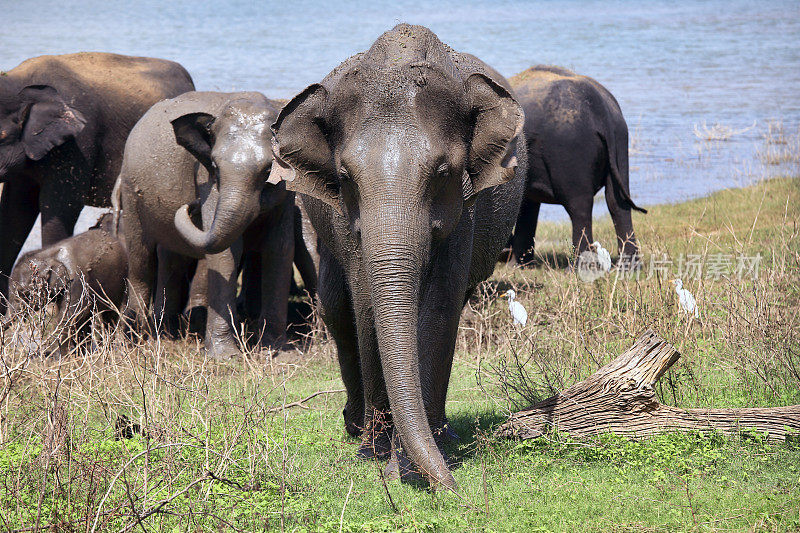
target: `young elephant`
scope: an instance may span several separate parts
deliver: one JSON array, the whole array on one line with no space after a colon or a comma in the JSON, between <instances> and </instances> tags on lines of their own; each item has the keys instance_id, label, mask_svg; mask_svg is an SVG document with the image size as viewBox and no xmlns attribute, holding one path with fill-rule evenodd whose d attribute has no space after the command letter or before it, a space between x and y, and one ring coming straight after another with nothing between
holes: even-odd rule
<instances>
[{"instance_id":1,"label":"young elephant","mask_svg":"<svg viewBox=\"0 0 800 533\"><path fill-rule=\"evenodd\" d=\"M292 272L294 194L287 191L284 185L267 185L266 180L272 163L270 123L277 117L278 107L260 93L191 92L156 104L135 126L128 139L119 180L124 239L129 252L130 290L127 311L143 320L148 314L156 272L156 253L157 249L159 278L187 271L191 262L204 257L207 271L207 295L206 348L211 356L223 358L240 353L234 334L236 283L244 233L258 220L268 220L250 241L263 250L278 250L282 253L266 253L262 267L269 272L271 282L261 297L276 312L266 318L268 332L266 341L282 336L286 328L286 305ZM182 286L162 280L163 294L159 294L165 316L180 313Z\"/></svg>"},{"instance_id":2,"label":"young elephant","mask_svg":"<svg viewBox=\"0 0 800 533\"><path fill-rule=\"evenodd\" d=\"M9 325L14 313L21 311L23 302L34 309L53 302L57 309L55 317L60 326L59 349L61 356L65 356L78 344L82 344L89 335L93 314L97 314L108 322L118 319L118 311L124 299L127 270L127 258L122 245L112 230L112 214L104 214L92 228L85 232L63 240L46 248L24 254L12 272L10 281L11 287L6 320Z\"/></svg>"},{"instance_id":3,"label":"young elephant","mask_svg":"<svg viewBox=\"0 0 800 533\"><path fill-rule=\"evenodd\" d=\"M631 200L629 188L628 151L628 128L617 101L609 91L593 79L559 67L537 65L509 79L526 113L525 134L527 139L529 164L526 191L512 240L512 248L518 263L525 264L532 260L536 226L541 203L562 204L572 220L572 240L577 254L587 250L592 242L592 209L595 194L604 186L607 205L616 230L620 256L627 262L638 257L638 246L632 225L631 208L646 213Z\"/></svg>"},{"instance_id":4,"label":"young elephant","mask_svg":"<svg viewBox=\"0 0 800 533\"><path fill-rule=\"evenodd\" d=\"M348 397L344 413L346 429L353 435L363 431L361 456L385 456L385 431L392 429L392 451L386 473L391 477L413 478L421 473L434 486L457 486L438 444L447 435L445 404L460 314L471 292L492 273L496 258L511 232L521 200L525 173L524 115L507 81L477 58L448 48L427 28L402 24L380 36L368 51L355 55L334 69L322 82L309 86L285 105L273 127L275 160L269 181L286 180L287 187L302 194L302 202L321 241L318 292L322 315L336 342L340 366Z\"/></svg>"}]
</instances>

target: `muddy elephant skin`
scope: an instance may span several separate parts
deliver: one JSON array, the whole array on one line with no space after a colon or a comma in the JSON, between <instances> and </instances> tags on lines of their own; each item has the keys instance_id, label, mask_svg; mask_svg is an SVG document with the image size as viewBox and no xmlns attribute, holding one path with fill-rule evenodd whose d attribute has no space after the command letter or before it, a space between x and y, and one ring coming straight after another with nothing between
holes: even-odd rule
<instances>
[{"instance_id":1,"label":"muddy elephant skin","mask_svg":"<svg viewBox=\"0 0 800 533\"><path fill-rule=\"evenodd\" d=\"M123 246L112 230L112 214L105 214L99 219L97 224L86 232L70 237L43 249L24 254L12 271L9 304L5 324L10 325L14 315L29 310L35 310L45 304L54 303L56 307L54 318L60 325L59 349L61 356L65 356L78 345L84 345L90 331L93 317L109 322L116 321L124 300L128 262Z\"/></svg>"},{"instance_id":2,"label":"muddy elephant skin","mask_svg":"<svg viewBox=\"0 0 800 533\"><path fill-rule=\"evenodd\" d=\"M278 107L260 93L191 92L155 105L139 122L129 135L119 181L124 240L129 252L130 289L127 313L137 317L138 322L148 321L158 251L159 286L164 294L156 294L156 317L178 315L180 311L180 280L169 280L170 273L183 277L189 264L204 257L207 304L206 346L211 356L225 358L240 353L234 333L236 280L242 251L242 237L257 222L263 223L256 235L248 234L248 244L267 251L262 267L269 271L269 284L260 294L272 314L264 318L269 339L280 337L286 330L286 309L292 269L294 225L294 193L288 193L284 185L266 184L272 162L270 125L277 115Z\"/></svg>"},{"instance_id":3,"label":"muddy elephant skin","mask_svg":"<svg viewBox=\"0 0 800 533\"><path fill-rule=\"evenodd\" d=\"M559 67L537 65L509 79L526 113L525 134L528 145L528 174L525 194L512 242L512 249L518 262L524 264L532 261L535 232L541 203L562 204L572 220L572 242L577 253L587 250L592 242L592 209L595 194L604 187L607 205L615 227L620 255L626 262L638 258L639 250L632 224L631 208L646 213L631 200L629 187L628 128L617 101L609 91L595 80Z\"/></svg>"},{"instance_id":4,"label":"muddy elephant skin","mask_svg":"<svg viewBox=\"0 0 800 533\"><path fill-rule=\"evenodd\" d=\"M297 191L321 242L318 293L322 315L336 342L340 366L348 397L344 412L346 429L352 434L363 433L361 456L387 456L385 432L392 431L388 475L410 480L422 475L434 487L457 487L439 445L446 432L445 403L461 309L476 286L493 272L495 259L511 233L521 199L525 176L523 114L507 81L475 57L451 50L426 28L401 24L379 37L368 51L351 57L331 72L322 82L311 85L286 104L274 125L276 159L269 181L285 180L289 189Z\"/></svg>"}]
</instances>

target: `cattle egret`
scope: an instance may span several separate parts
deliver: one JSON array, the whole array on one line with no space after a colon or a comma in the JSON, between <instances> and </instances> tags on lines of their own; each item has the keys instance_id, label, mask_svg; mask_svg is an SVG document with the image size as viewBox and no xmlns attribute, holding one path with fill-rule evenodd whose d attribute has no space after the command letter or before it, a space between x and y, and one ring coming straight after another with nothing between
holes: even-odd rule
<instances>
[{"instance_id":1,"label":"cattle egret","mask_svg":"<svg viewBox=\"0 0 800 533\"><path fill-rule=\"evenodd\" d=\"M509 310L512 316L513 323L522 327L526 326L528 315L526 310L519 302L515 301L516 294L514 290L509 289L505 294L501 295L501 297L508 297L508 302Z\"/></svg>"},{"instance_id":2,"label":"cattle egret","mask_svg":"<svg viewBox=\"0 0 800 533\"><path fill-rule=\"evenodd\" d=\"M689 290L683 288L681 279L670 280L674 285L679 298L679 304L683 311L694 316L694 318L699 318L699 311L694 297Z\"/></svg>"},{"instance_id":3,"label":"cattle egret","mask_svg":"<svg viewBox=\"0 0 800 533\"><path fill-rule=\"evenodd\" d=\"M597 255L599 263L601 267L605 272L609 272L612 266L612 262L610 252L601 245L599 241L595 241L592 245Z\"/></svg>"}]
</instances>

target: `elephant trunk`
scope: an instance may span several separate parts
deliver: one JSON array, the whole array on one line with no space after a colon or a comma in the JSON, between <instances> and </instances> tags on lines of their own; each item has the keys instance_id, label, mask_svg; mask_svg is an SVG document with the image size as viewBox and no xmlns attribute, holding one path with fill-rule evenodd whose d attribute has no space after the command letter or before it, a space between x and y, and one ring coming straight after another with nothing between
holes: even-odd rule
<instances>
[{"instance_id":1,"label":"elephant trunk","mask_svg":"<svg viewBox=\"0 0 800 533\"><path fill-rule=\"evenodd\" d=\"M238 239L259 214L259 191L251 192L229 187L222 187L219 196L210 228L206 231L201 230L195 226L190 217L188 205L184 205L176 211L174 221L176 228L182 236L200 255L219 253L228 248Z\"/></svg>"},{"instance_id":2,"label":"elephant trunk","mask_svg":"<svg viewBox=\"0 0 800 533\"><path fill-rule=\"evenodd\" d=\"M418 320L423 258L427 256L430 240L428 228L419 218L419 214L406 207L384 205L370 212L369 220L365 220L362 232L364 257L374 310L377 336L383 372L394 424L404 450L433 486L442 485L455 490L456 484L434 439L428 420L422 394L419 365L418 342Z\"/></svg>"}]
</instances>

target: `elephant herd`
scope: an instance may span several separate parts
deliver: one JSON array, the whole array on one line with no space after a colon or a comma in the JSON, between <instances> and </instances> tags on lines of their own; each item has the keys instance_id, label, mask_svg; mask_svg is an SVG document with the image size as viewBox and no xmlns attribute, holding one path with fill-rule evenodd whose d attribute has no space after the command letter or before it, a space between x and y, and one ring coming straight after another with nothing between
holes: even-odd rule
<instances>
[{"instance_id":1,"label":"elephant herd","mask_svg":"<svg viewBox=\"0 0 800 533\"><path fill-rule=\"evenodd\" d=\"M595 80L557 67L534 67L508 80L473 55L452 50L425 27L401 24L380 36L369 49L345 60L321 81L310 85L284 104L257 93L195 92L191 77L178 63L92 52L30 59L0 77L0 287L8 325L20 300L42 286L75 315L87 310L86 293L103 294L107 316L121 308L131 327L177 333L185 308L206 308L205 344L210 356L225 358L238 354L237 286L241 274L240 308L251 320L256 342L274 346L285 341L289 293L295 263L335 343L347 398L343 414L347 432L362 439L358 456L388 460L387 476L407 480L423 478L433 486L456 488L442 445L455 436L446 421L445 404L461 310L478 285L489 277L509 238L518 263L530 263L540 203L564 204L573 224L573 244L578 254L592 247L591 213L594 195L603 187L618 237L619 257L635 259L639 253L631 222L632 202L628 185L628 131L616 99ZM83 205L115 207L88 232L69 238ZM42 249L16 258L39 212L42 217ZM68 335L59 341L63 352L74 343Z\"/></svg>"}]
</instances>

